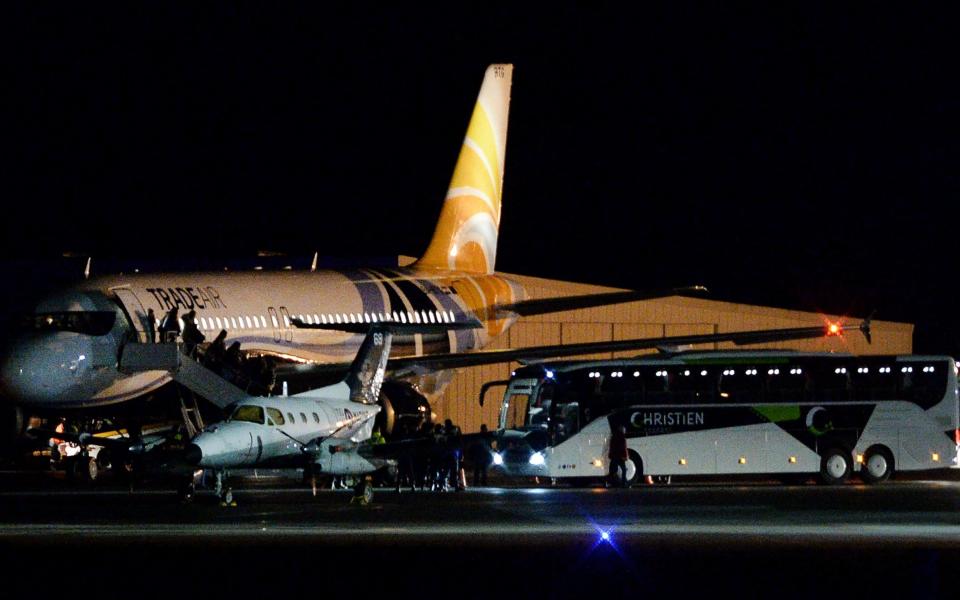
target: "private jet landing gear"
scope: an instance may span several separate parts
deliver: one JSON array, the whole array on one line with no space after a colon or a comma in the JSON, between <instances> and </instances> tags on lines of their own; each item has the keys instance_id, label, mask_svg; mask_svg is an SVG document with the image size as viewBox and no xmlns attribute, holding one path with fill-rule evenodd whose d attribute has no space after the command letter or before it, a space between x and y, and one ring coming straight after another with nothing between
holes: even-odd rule
<instances>
[{"instance_id":1,"label":"private jet landing gear","mask_svg":"<svg viewBox=\"0 0 960 600\"><path fill-rule=\"evenodd\" d=\"M226 472L222 469L217 469L215 476L215 486L214 491L220 500L220 507L236 507L237 505L232 492L232 488L224 485L226 476Z\"/></svg>"}]
</instances>

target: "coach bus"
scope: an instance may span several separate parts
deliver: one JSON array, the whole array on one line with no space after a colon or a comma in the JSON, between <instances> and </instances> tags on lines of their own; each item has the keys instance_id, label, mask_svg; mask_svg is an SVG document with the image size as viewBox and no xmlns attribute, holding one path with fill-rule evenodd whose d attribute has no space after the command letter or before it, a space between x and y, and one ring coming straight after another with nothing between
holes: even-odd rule
<instances>
[{"instance_id":1,"label":"coach bus","mask_svg":"<svg viewBox=\"0 0 960 600\"><path fill-rule=\"evenodd\" d=\"M837 485L857 473L867 483L885 482L896 471L915 471L957 467L960 435L956 361L946 356L855 356L847 354L776 351L715 351L616 360L551 362L517 368L507 385L500 411L500 441L493 461L509 475L550 477L575 483L601 479L608 474L608 440L614 427L624 426L628 444L627 478L631 484L648 475L660 478L689 475L790 474L819 473L824 482Z\"/></svg>"}]
</instances>

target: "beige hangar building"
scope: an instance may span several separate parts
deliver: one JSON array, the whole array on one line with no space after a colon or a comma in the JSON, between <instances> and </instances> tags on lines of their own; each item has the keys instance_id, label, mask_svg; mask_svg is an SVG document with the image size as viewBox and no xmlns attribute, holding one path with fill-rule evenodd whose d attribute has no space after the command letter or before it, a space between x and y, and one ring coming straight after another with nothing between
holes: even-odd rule
<instances>
[{"instance_id":1,"label":"beige hangar building","mask_svg":"<svg viewBox=\"0 0 960 600\"><path fill-rule=\"evenodd\" d=\"M824 319L838 319L832 315L675 296L666 298L521 318L487 348L493 349L652 337L718 333L761 329L807 327L824 323ZM450 418L465 432L478 431L483 423L492 429L496 427L504 387L495 387L488 392L485 405L480 407L479 396L482 385L487 382L508 379L517 363L459 369L440 398L431 404L438 419ZM912 352L913 324L884 321L872 321L872 345L858 332L847 332L844 336L734 347L731 343L704 345L698 349L755 348L778 348L808 351L847 352L854 354L908 354ZM523 285L532 299L619 291L615 288L504 274ZM588 355L582 358L608 358L636 356L640 351Z\"/></svg>"}]
</instances>

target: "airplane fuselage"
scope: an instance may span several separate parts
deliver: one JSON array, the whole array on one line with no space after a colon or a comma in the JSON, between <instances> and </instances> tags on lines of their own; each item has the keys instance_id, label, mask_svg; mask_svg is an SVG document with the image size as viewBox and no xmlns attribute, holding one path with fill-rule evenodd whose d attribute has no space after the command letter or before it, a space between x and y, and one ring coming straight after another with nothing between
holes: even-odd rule
<instances>
[{"instance_id":1,"label":"airplane fuselage","mask_svg":"<svg viewBox=\"0 0 960 600\"><path fill-rule=\"evenodd\" d=\"M170 381L170 373L159 370L126 375L119 370L119 360L125 344L150 341L149 308L153 310L154 330L165 313L176 307L180 316L195 310L197 325L209 341L225 329L227 345L238 341L245 352L270 355L296 362L345 364L352 360L364 336L358 334L294 327L293 318L308 324L367 323L386 320L416 323L455 323L477 318L484 327L473 329L452 329L444 333L398 336L394 343L394 356L419 356L436 353L461 352L482 348L512 324L508 319L487 320L484 308L524 299L522 286L499 275L471 275L454 272L397 268L337 270L310 272L211 272L119 275L94 278L41 302L33 318L34 327L20 336L6 356L1 372L6 395L22 405L47 408L97 406L121 402L146 394ZM89 315L76 323L76 312Z\"/></svg>"},{"instance_id":2,"label":"airplane fuselage","mask_svg":"<svg viewBox=\"0 0 960 600\"><path fill-rule=\"evenodd\" d=\"M240 402L229 420L209 426L193 440L187 451L188 460L199 467L214 468L231 468L261 466L293 466L311 463L323 466L321 470L340 474L353 471L362 472L373 470L371 465L345 449L341 459L359 463L351 469L335 463L331 446L341 444L352 449L359 443L370 438L375 417L380 410L378 405L359 404L349 400L350 391L346 384L340 383L310 393L309 397L267 398L253 398Z\"/></svg>"}]
</instances>

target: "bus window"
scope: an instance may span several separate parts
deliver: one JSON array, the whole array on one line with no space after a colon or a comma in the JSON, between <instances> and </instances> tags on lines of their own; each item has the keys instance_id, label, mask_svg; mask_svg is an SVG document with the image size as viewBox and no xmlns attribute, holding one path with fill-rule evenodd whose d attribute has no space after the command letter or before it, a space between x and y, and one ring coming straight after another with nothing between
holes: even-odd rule
<instances>
[{"instance_id":1,"label":"bus window","mask_svg":"<svg viewBox=\"0 0 960 600\"><path fill-rule=\"evenodd\" d=\"M707 368L694 366L671 369L671 378L670 399L672 403L685 404L712 402L714 398L717 383L716 374L713 370Z\"/></svg>"},{"instance_id":2,"label":"bus window","mask_svg":"<svg viewBox=\"0 0 960 600\"><path fill-rule=\"evenodd\" d=\"M745 403L753 403L761 400L764 381L764 377L760 375L760 369L756 367L736 365L735 367L721 370L719 382L720 402Z\"/></svg>"},{"instance_id":3,"label":"bus window","mask_svg":"<svg viewBox=\"0 0 960 600\"><path fill-rule=\"evenodd\" d=\"M894 400L897 396L897 378L893 374L882 371L880 367L871 365L852 368L850 375L853 387L853 399L859 401L886 400Z\"/></svg>"},{"instance_id":4,"label":"bus window","mask_svg":"<svg viewBox=\"0 0 960 600\"><path fill-rule=\"evenodd\" d=\"M653 404L668 403L670 400L669 389L669 375L666 367L654 366L642 368L641 373L645 394L645 404Z\"/></svg>"},{"instance_id":5,"label":"bus window","mask_svg":"<svg viewBox=\"0 0 960 600\"><path fill-rule=\"evenodd\" d=\"M529 401L529 395L525 393L513 393L504 401L505 418L502 426L507 429L516 429L522 427L526 424L527 412Z\"/></svg>"},{"instance_id":6,"label":"bus window","mask_svg":"<svg viewBox=\"0 0 960 600\"><path fill-rule=\"evenodd\" d=\"M529 408L529 418L528 423L533 426L547 427L548 419L551 405L555 389L555 385L551 383L545 383L541 386L537 396L536 401L531 404Z\"/></svg>"},{"instance_id":7,"label":"bus window","mask_svg":"<svg viewBox=\"0 0 960 600\"><path fill-rule=\"evenodd\" d=\"M805 373L809 372L809 379L805 395L805 400L815 402L836 402L849 401L852 387L850 379L850 367L839 362L827 361L810 364L804 367Z\"/></svg>"},{"instance_id":8,"label":"bus window","mask_svg":"<svg viewBox=\"0 0 960 600\"><path fill-rule=\"evenodd\" d=\"M917 403L923 408L928 408L934 406L942 400L946 392L946 363L908 363L898 365L901 394L899 398Z\"/></svg>"},{"instance_id":9,"label":"bus window","mask_svg":"<svg viewBox=\"0 0 960 600\"><path fill-rule=\"evenodd\" d=\"M766 382L766 390L765 401L773 403L798 403L803 401L806 384L806 379L803 368L792 365L779 365L768 367L764 370Z\"/></svg>"}]
</instances>

